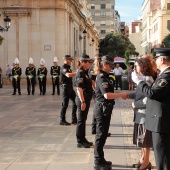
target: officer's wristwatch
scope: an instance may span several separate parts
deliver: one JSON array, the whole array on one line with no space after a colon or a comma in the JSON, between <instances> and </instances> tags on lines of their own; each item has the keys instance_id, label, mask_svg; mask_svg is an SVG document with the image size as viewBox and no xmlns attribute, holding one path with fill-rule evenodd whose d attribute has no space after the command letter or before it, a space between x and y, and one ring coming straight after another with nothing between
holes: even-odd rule
<instances>
[{"instance_id":1,"label":"officer's wristwatch","mask_svg":"<svg viewBox=\"0 0 170 170\"><path fill-rule=\"evenodd\" d=\"M85 103L85 101L80 102L83 103Z\"/></svg>"}]
</instances>

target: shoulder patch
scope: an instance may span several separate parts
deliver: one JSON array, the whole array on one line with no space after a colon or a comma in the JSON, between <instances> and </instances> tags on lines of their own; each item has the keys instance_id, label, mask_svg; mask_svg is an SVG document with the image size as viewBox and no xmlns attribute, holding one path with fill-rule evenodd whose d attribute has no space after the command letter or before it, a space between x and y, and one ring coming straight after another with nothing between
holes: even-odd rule
<instances>
[{"instance_id":1,"label":"shoulder patch","mask_svg":"<svg viewBox=\"0 0 170 170\"><path fill-rule=\"evenodd\" d=\"M68 69L63 69L63 72L66 72L67 70Z\"/></svg>"},{"instance_id":2,"label":"shoulder patch","mask_svg":"<svg viewBox=\"0 0 170 170\"><path fill-rule=\"evenodd\" d=\"M90 78L86 75L84 76L88 79Z\"/></svg>"},{"instance_id":3,"label":"shoulder patch","mask_svg":"<svg viewBox=\"0 0 170 170\"><path fill-rule=\"evenodd\" d=\"M165 87L168 83L165 79L160 79L157 83L157 85L161 87Z\"/></svg>"},{"instance_id":4,"label":"shoulder patch","mask_svg":"<svg viewBox=\"0 0 170 170\"><path fill-rule=\"evenodd\" d=\"M83 83L83 78L78 78L77 81L79 83Z\"/></svg>"},{"instance_id":5,"label":"shoulder patch","mask_svg":"<svg viewBox=\"0 0 170 170\"><path fill-rule=\"evenodd\" d=\"M103 82L102 85L103 90L104 89L108 88L108 82Z\"/></svg>"}]
</instances>

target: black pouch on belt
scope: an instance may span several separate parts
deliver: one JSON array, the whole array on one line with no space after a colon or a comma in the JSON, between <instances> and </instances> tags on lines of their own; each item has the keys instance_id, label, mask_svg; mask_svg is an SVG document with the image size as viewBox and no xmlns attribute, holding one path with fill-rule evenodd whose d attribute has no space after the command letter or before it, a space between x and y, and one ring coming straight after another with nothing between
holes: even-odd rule
<instances>
[{"instance_id":1,"label":"black pouch on belt","mask_svg":"<svg viewBox=\"0 0 170 170\"><path fill-rule=\"evenodd\" d=\"M112 112L113 108L113 104L111 103L107 103L105 102L102 104L103 108L103 112L104 116L110 116Z\"/></svg>"}]
</instances>

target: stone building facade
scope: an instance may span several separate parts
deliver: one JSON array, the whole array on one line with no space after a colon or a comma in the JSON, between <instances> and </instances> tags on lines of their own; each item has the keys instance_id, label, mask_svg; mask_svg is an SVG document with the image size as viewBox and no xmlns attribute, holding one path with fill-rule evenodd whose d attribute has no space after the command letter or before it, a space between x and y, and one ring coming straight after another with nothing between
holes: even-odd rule
<instances>
[{"instance_id":1,"label":"stone building facade","mask_svg":"<svg viewBox=\"0 0 170 170\"><path fill-rule=\"evenodd\" d=\"M5 70L5 66L8 62L11 66L17 56L20 62L20 65L23 70L23 75L28 64L29 57L33 58L35 66L38 68L40 64L40 59L44 58L46 62L45 66L49 69L53 63L53 59L56 55L59 60L59 65L63 65L63 56L68 53L76 59L80 56L85 52L92 57L98 52L99 37L96 29L92 23L87 7L86 0L0 0L0 25L3 26L4 25L3 20L5 16L9 16L11 19L11 26L8 32L0 33L0 35L4 37L4 41L0 47L0 65L3 70ZM85 29L87 33L86 36L82 34ZM75 69L75 62L73 62L73 66Z\"/></svg>"},{"instance_id":2,"label":"stone building facade","mask_svg":"<svg viewBox=\"0 0 170 170\"><path fill-rule=\"evenodd\" d=\"M143 2L142 9L142 41L141 46L142 44L142 50L143 54L148 53L150 53L151 49L156 47L160 47L162 45L162 41L167 34L168 36L170 29L170 0L146 0Z\"/></svg>"},{"instance_id":3,"label":"stone building facade","mask_svg":"<svg viewBox=\"0 0 170 170\"><path fill-rule=\"evenodd\" d=\"M115 18L119 19L117 15L118 13L116 12L115 14L115 0L87 0L89 8L90 13L91 11L92 20L93 20L96 27L99 31L100 35L100 39L104 38L106 35L112 32L117 32L117 25L114 23L117 23L117 19L116 21ZM116 18L115 16L116 14Z\"/></svg>"}]
</instances>

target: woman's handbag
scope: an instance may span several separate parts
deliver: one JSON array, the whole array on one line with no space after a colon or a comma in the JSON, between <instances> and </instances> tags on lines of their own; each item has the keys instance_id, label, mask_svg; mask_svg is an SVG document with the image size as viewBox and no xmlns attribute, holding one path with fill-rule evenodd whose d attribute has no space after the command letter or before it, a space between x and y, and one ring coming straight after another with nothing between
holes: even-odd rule
<instances>
[{"instance_id":1,"label":"woman's handbag","mask_svg":"<svg viewBox=\"0 0 170 170\"><path fill-rule=\"evenodd\" d=\"M143 145L144 140L145 136L146 130L144 127L144 125L139 125L138 128L138 132L137 141L137 145L138 147L142 147Z\"/></svg>"}]
</instances>

